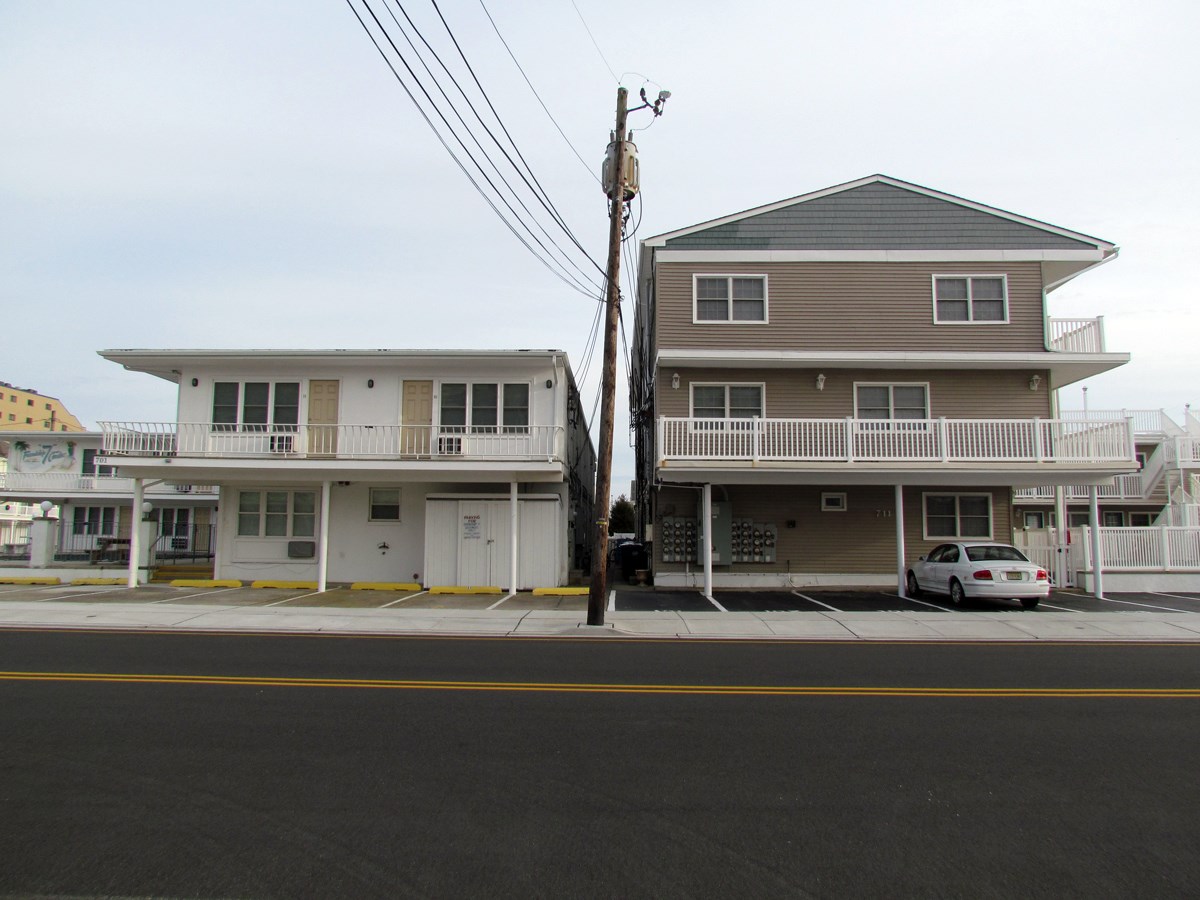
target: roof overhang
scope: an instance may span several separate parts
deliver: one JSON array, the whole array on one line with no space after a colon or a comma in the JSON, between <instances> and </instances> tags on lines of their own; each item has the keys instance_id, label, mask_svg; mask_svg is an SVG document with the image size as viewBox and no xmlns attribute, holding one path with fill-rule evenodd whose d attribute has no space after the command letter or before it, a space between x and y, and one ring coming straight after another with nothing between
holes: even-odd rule
<instances>
[{"instance_id":1,"label":"roof overhang","mask_svg":"<svg viewBox=\"0 0 1200 900\"><path fill-rule=\"evenodd\" d=\"M933 369L977 370L1025 370L1049 373L1050 389L1059 388L1114 369L1129 362L1131 358L1129 353L1099 353L1085 354L1045 352L863 351L816 350L784 351L683 349L660 349L656 359L656 368L719 368L740 369L837 368L910 370Z\"/></svg>"},{"instance_id":2,"label":"roof overhang","mask_svg":"<svg viewBox=\"0 0 1200 900\"><path fill-rule=\"evenodd\" d=\"M1037 487L1045 485L1074 485L1109 484L1115 476L1137 471L1137 462L1131 461L1123 464L1051 463L921 464L731 462L715 465L709 461L671 461L659 462L655 472L657 479L667 484L782 485L980 487Z\"/></svg>"}]
</instances>

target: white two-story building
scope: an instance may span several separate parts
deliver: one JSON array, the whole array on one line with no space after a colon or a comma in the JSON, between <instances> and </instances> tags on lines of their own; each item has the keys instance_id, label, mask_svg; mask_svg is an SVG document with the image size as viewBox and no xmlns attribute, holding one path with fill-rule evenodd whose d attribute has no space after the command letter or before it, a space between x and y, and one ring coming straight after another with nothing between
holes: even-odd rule
<instances>
[{"instance_id":1,"label":"white two-story building","mask_svg":"<svg viewBox=\"0 0 1200 900\"><path fill-rule=\"evenodd\" d=\"M179 385L177 419L173 422L102 422L104 462L139 486L155 481L219 485L215 577L228 579L311 581L323 590L328 582L416 583L426 586L529 588L563 585L586 561L594 491L594 453L566 353L552 350L102 350L103 358Z\"/></svg>"}]
</instances>

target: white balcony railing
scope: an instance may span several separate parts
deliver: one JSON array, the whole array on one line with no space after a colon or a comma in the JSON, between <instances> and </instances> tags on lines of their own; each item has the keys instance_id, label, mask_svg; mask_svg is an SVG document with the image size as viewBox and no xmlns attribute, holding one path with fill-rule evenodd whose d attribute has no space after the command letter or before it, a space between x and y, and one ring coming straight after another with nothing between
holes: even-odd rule
<instances>
[{"instance_id":1,"label":"white balcony railing","mask_svg":"<svg viewBox=\"0 0 1200 900\"><path fill-rule=\"evenodd\" d=\"M1049 349L1056 352L1075 353L1105 353L1105 345L1103 327L1103 317L1087 318L1060 318L1050 317L1047 321Z\"/></svg>"},{"instance_id":2,"label":"white balcony railing","mask_svg":"<svg viewBox=\"0 0 1200 900\"><path fill-rule=\"evenodd\" d=\"M900 420L832 419L711 419L659 417L658 434L659 460L730 461L943 463L1047 463L1051 462L1135 464L1132 428L1127 420L1074 422L1061 420L931 419Z\"/></svg>"},{"instance_id":3,"label":"white balcony railing","mask_svg":"<svg viewBox=\"0 0 1200 900\"><path fill-rule=\"evenodd\" d=\"M54 495L76 493L133 494L133 479L116 476L57 472L39 473L8 472L3 486L8 490ZM187 493L199 495L211 495L217 491L213 485L181 485L160 483L145 487L146 494L170 494Z\"/></svg>"},{"instance_id":4,"label":"white balcony railing","mask_svg":"<svg viewBox=\"0 0 1200 900\"><path fill-rule=\"evenodd\" d=\"M1124 474L1115 477L1112 484L1104 484L1096 486L1099 500L1144 500L1142 478L1141 474ZM1014 500L1054 500L1054 486L1040 486L1038 487L1013 489ZM1084 501L1089 499L1091 486L1085 485L1067 485L1063 487L1066 501Z\"/></svg>"},{"instance_id":5,"label":"white balcony railing","mask_svg":"<svg viewBox=\"0 0 1200 900\"><path fill-rule=\"evenodd\" d=\"M422 459L487 461L492 460L562 460L563 429L558 426L463 427L391 425L350 425L244 426L203 423L100 422L105 456L209 458L346 459Z\"/></svg>"},{"instance_id":6,"label":"white balcony railing","mask_svg":"<svg viewBox=\"0 0 1200 900\"><path fill-rule=\"evenodd\" d=\"M1059 410L1060 418L1074 422L1097 421L1108 421L1127 418L1133 419L1135 435L1157 438L1166 435L1180 435L1184 431L1161 409L1102 409L1100 410Z\"/></svg>"},{"instance_id":7,"label":"white balcony railing","mask_svg":"<svg viewBox=\"0 0 1200 900\"><path fill-rule=\"evenodd\" d=\"M1162 446L1164 453L1164 465L1171 467L1193 468L1200 465L1200 437L1192 437L1175 437L1165 442Z\"/></svg>"}]
</instances>

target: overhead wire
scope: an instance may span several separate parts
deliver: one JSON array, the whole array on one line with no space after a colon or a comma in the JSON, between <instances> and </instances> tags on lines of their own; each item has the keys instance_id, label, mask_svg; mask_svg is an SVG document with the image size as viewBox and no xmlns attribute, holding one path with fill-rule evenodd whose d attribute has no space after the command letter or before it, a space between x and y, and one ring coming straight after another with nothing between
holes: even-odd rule
<instances>
[{"instance_id":1,"label":"overhead wire","mask_svg":"<svg viewBox=\"0 0 1200 900\"><path fill-rule=\"evenodd\" d=\"M351 0L346 0L347 5L402 89L439 142L475 189L514 237L550 272L574 290L593 300L599 300L597 284L584 285L568 271L532 233L527 225L507 202L446 118L408 62L367 0L360 0L375 25L447 130L496 195L510 211L512 215L550 258L540 255L505 215L471 173L426 111L395 65L369 25Z\"/></svg>"},{"instance_id":2,"label":"overhead wire","mask_svg":"<svg viewBox=\"0 0 1200 900\"><path fill-rule=\"evenodd\" d=\"M567 136L539 94L507 42L499 30L491 14L483 0L479 0L480 4L483 9L497 36L503 45L533 94L559 133L585 169L598 184L602 183L592 166L585 160Z\"/></svg>"},{"instance_id":3,"label":"overhead wire","mask_svg":"<svg viewBox=\"0 0 1200 900\"><path fill-rule=\"evenodd\" d=\"M467 135L475 145L517 203L522 207L533 222L564 259L584 277L585 281L588 276L569 257L566 253L553 239L520 198L513 187L504 176L497 165L484 148L440 83L432 71L406 31L388 5L387 0L383 0L385 8L431 81L462 126ZM534 241L547 253L552 253L537 237L496 186L492 180L483 169L479 162L466 146L429 93L391 38L385 31L385 35L406 68L430 104L475 166L492 189ZM487 131L487 125L484 124L460 86L437 54L424 38L409 16L399 0L395 0L395 5L399 8L413 30L425 45L430 52L455 83L476 116ZM382 24L374 14L369 3L363 0L364 4L382 28ZM594 289L599 290L599 285L589 281L590 286ZM509 162L515 167L510 157ZM527 179L525 184L529 187Z\"/></svg>"},{"instance_id":4,"label":"overhead wire","mask_svg":"<svg viewBox=\"0 0 1200 900\"><path fill-rule=\"evenodd\" d=\"M575 11L598 54L614 80L619 84L620 80L617 76L605 57L591 30L574 0L570 0Z\"/></svg>"}]
</instances>

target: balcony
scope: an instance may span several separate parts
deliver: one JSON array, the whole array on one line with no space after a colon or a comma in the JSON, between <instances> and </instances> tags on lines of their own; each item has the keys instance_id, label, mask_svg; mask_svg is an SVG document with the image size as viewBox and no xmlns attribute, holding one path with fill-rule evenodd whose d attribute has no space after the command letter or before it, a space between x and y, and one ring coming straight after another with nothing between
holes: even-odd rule
<instances>
[{"instance_id":1,"label":"balcony","mask_svg":"<svg viewBox=\"0 0 1200 900\"><path fill-rule=\"evenodd\" d=\"M564 459L562 426L453 427L418 425L235 425L203 423L100 422L105 457L161 457L191 459L413 460L464 461L560 461Z\"/></svg>"},{"instance_id":2,"label":"balcony","mask_svg":"<svg viewBox=\"0 0 1200 900\"><path fill-rule=\"evenodd\" d=\"M1048 349L1056 352L1071 353L1086 353L1093 354L1105 352L1105 346L1103 326L1103 317L1087 318L1060 318L1050 317L1047 322Z\"/></svg>"},{"instance_id":3,"label":"balcony","mask_svg":"<svg viewBox=\"0 0 1200 900\"><path fill-rule=\"evenodd\" d=\"M1135 465L1132 427L1126 420L1076 422L1067 420L925 419L898 420L838 419L711 419L659 417L657 440L660 466L672 461L815 463L975 464L1018 463L1050 463Z\"/></svg>"},{"instance_id":4,"label":"balcony","mask_svg":"<svg viewBox=\"0 0 1200 900\"><path fill-rule=\"evenodd\" d=\"M73 494L122 495L133 495L133 479L116 476L58 472L36 473L8 472L0 476L0 488L16 493L55 496L65 496ZM216 487L209 485L182 485L161 483L146 486L146 495L176 495L180 494L215 495Z\"/></svg>"},{"instance_id":5,"label":"balcony","mask_svg":"<svg viewBox=\"0 0 1200 900\"><path fill-rule=\"evenodd\" d=\"M1117 475L1111 484L1096 485L1098 498L1103 501L1140 501L1146 499L1143 493L1143 480L1140 474ZM1035 487L1014 489L1013 495L1015 501L1053 501L1056 489L1052 486L1039 486ZM1091 485L1064 485L1065 499L1069 502L1084 502L1090 499ZM1166 496L1164 491L1161 495L1164 501Z\"/></svg>"}]
</instances>

